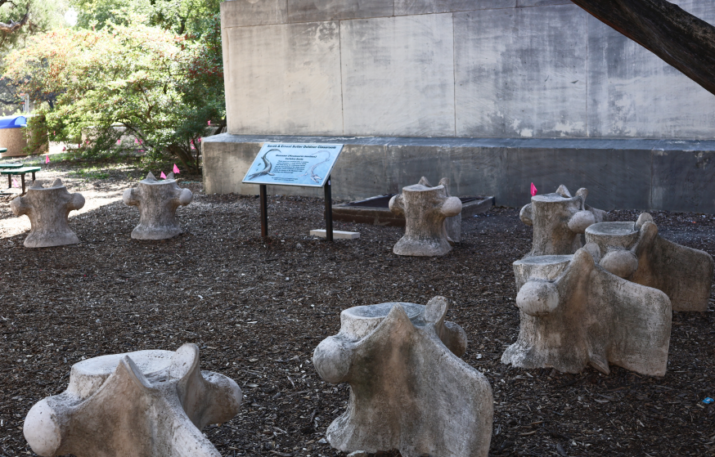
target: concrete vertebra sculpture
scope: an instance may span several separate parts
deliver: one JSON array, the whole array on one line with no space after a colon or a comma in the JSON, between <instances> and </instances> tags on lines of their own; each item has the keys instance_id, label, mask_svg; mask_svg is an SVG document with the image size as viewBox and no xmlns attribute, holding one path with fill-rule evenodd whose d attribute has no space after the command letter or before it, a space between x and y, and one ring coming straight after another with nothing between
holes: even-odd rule
<instances>
[{"instance_id":1,"label":"concrete vertebra sculpture","mask_svg":"<svg viewBox=\"0 0 715 457\"><path fill-rule=\"evenodd\" d=\"M460 213L454 216L444 218L444 225L447 238L450 244L461 242L461 233L462 213L460 210ZM445 177L439 180L439 186L444 186L446 195L447 197L451 197L449 189L450 183L450 179ZM425 177L422 177L418 183L428 187L433 187Z\"/></svg>"},{"instance_id":2,"label":"concrete vertebra sculpture","mask_svg":"<svg viewBox=\"0 0 715 457\"><path fill-rule=\"evenodd\" d=\"M341 312L341 328L339 334L323 340L314 352L313 363L320 376L330 383L348 382L351 387L348 410L328 427L326 438L333 447L345 452L361 450L371 453L396 449L405 457L428 455L435 457L487 457L491 435L493 415L493 399L490 385L484 376L459 358L466 349L466 335L460 326L444 321L448 306L445 297L435 297L425 306L407 303L388 303L350 308Z\"/></svg>"},{"instance_id":3,"label":"concrete vertebra sculpture","mask_svg":"<svg viewBox=\"0 0 715 457\"><path fill-rule=\"evenodd\" d=\"M533 240L532 249L528 256L555 255L567 255L574 254L582 245L582 235L590 225L603 221L606 215L604 211L590 207L584 203L589 192L584 187L577 191L576 196L572 196L565 186L561 184L555 193L533 196L530 203L521 208L520 217L525 224L533 226Z\"/></svg>"},{"instance_id":4,"label":"concrete vertebra sculpture","mask_svg":"<svg viewBox=\"0 0 715 457\"><path fill-rule=\"evenodd\" d=\"M527 257L514 263L514 270L519 290L515 304L520 308L520 330L517 342L507 348L501 359L503 363L525 368L554 368L563 372L578 373L589 364L603 373L609 373L609 363L646 375L663 376L666 372L671 326L672 312L669 298L661 291L624 280L606 271L596 264L593 255L599 250L595 244L588 244L571 256L537 256Z\"/></svg>"},{"instance_id":5,"label":"concrete vertebra sculpture","mask_svg":"<svg viewBox=\"0 0 715 457\"><path fill-rule=\"evenodd\" d=\"M24 434L33 451L43 457L59 456L71 453L80 457L178 457L182 456L203 457L221 457L219 453L199 429L211 423L221 423L231 419L238 413L242 399L241 390L234 381L220 374L200 371L198 349L194 344L185 344L175 352L154 350L104 356L86 360L73 365L67 390L59 395L46 398L34 405L25 419Z\"/></svg>"},{"instance_id":6,"label":"concrete vertebra sculpture","mask_svg":"<svg viewBox=\"0 0 715 457\"><path fill-rule=\"evenodd\" d=\"M28 190L27 195L15 198L10 205L13 212L16 216L27 215L32 223L30 233L24 242L24 246L30 248L48 247L75 244L80 242L78 238L68 225L68 215L70 211L81 209L85 203L84 197L79 193L69 193L60 179L56 179L48 188L43 187L44 182L39 180L34 181Z\"/></svg>"},{"instance_id":7,"label":"concrete vertebra sculpture","mask_svg":"<svg viewBox=\"0 0 715 457\"><path fill-rule=\"evenodd\" d=\"M127 189L123 195L123 200L126 205L139 207L140 215L140 223L132 232L131 237L135 239L154 240L168 239L178 235L183 232L175 215L177 207L189 205L194 197L190 189L180 189L175 180L173 173L169 174L165 180L157 180L150 171L145 179L140 182L137 188Z\"/></svg>"},{"instance_id":8,"label":"concrete vertebra sculpture","mask_svg":"<svg viewBox=\"0 0 715 457\"><path fill-rule=\"evenodd\" d=\"M606 222L593 225L586 230L586 240L596 244L599 248L597 260L602 268L620 277L636 283L662 290L670 299L674 311L692 311L705 312L708 306L715 265L711 256L706 252L682 246L664 239L658 235L658 229L649 213L642 213L636 222Z\"/></svg>"},{"instance_id":9,"label":"concrete vertebra sculpture","mask_svg":"<svg viewBox=\"0 0 715 457\"><path fill-rule=\"evenodd\" d=\"M405 234L393 248L393 252L398 255L413 256L440 256L448 253L451 249L445 223L446 218L459 215L462 208L461 199L449 196L444 184L429 188L427 180L423 177L418 184L404 187L402 193L393 197L389 203L390 210L395 214L404 216L406 221Z\"/></svg>"}]
</instances>

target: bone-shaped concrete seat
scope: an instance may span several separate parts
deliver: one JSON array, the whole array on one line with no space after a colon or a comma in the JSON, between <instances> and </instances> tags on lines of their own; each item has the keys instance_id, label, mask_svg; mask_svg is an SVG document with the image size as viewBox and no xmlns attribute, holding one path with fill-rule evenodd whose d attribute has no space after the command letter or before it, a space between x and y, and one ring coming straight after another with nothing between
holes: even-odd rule
<instances>
[{"instance_id":1,"label":"bone-shaped concrete seat","mask_svg":"<svg viewBox=\"0 0 715 457\"><path fill-rule=\"evenodd\" d=\"M24 242L25 247L32 248L48 247L75 244L80 242L78 238L68 225L68 216L71 210L80 210L85 204L85 198L79 193L69 193L60 179L56 179L49 187L44 187L44 181L38 180L34 181L28 190L27 195L15 198L11 203L11 209L16 216L27 215L31 222L31 230Z\"/></svg>"},{"instance_id":2,"label":"bone-shaped concrete seat","mask_svg":"<svg viewBox=\"0 0 715 457\"><path fill-rule=\"evenodd\" d=\"M525 224L533 226L533 238L532 249L527 256L556 255L567 255L575 253L582 245L582 235L590 225L604 220L607 215L604 211L585 205L588 189L582 188L577 191L576 196L572 196L565 186L561 184L555 193L532 196L531 203L524 206L520 212L520 218Z\"/></svg>"},{"instance_id":3,"label":"bone-shaped concrete seat","mask_svg":"<svg viewBox=\"0 0 715 457\"><path fill-rule=\"evenodd\" d=\"M444 321L448 306L446 298L436 296L425 306L408 303L388 303L350 308L341 312L341 328L339 334L323 340L314 352L313 363L320 376L331 383L349 382L351 389L347 411L329 426L326 437L333 447L345 452L361 450L371 453L396 449L405 457L433 456L438 457L480 457L488 454L493 418L493 399L490 385L484 376L459 358L466 349L466 335L459 325Z\"/></svg>"},{"instance_id":4,"label":"bone-shaped concrete seat","mask_svg":"<svg viewBox=\"0 0 715 457\"><path fill-rule=\"evenodd\" d=\"M186 206L190 204L193 198L192 192L188 189L181 189L176 182L173 173L169 174L165 180L157 180L150 171L144 180L140 181L138 187L125 190L123 197L124 203L129 206L138 206L140 213L140 223L132 232L131 237L135 239L154 240L168 239L183 233L176 215L176 211L179 206Z\"/></svg>"},{"instance_id":5,"label":"bone-shaped concrete seat","mask_svg":"<svg viewBox=\"0 0 715 457\"><path fill-rule=\"evenodd\" d=\"M85 360L73 365L67 390L59 395L45 398L33 406L26 417L23 430L25 437L33 451L43 457L73 454L79 457L221 457L219 453L200 430L208 424L228 421L239 412L242 399L241 390L234 381L220 374L200 371L198 348L193 344L184 344L177 352L153 350L103 356Z\"/></svg>"},{"instance_id":6,"label":"bone-shaped concrete seat","mask_svg":"<svg viewBox=\"0 0 715 457\"><path fill-rule=\"evenodd\" d=\"M586 231L587 242L596 244L599 248L597 260L601 267L618 276L633 282L661 290L670 298L674 311L691 311L706 312L708 305L715 266L712 256L705 252L676 244L661 237L651 215L643 212L636 222L605 222L592 225Z\"/></svg>"},{"instance_id":7,"label":"bone-shaped concrete seat","mask_svg":"<svg viewBox=\"0 0 715 457\"><path fill-rule=\"evenodd\" d=\"M448 242L452 244L461 242L461 234L462 214L461 211L457 214L446 218L443 222ZM444 187L446 196L451 197L449 188L450 186L450 178L442 177L437 185ZM427 179L426 177L422 177L418 184L431 188L433 187Z\"/></svg>"},{"instance_id":8,"label":"bone-shaped concrete seat","mask_svg":"<svg viewBox=\"0 0 715 457\"><path fill-rule=\"evenodd\" d=\"M599 248L592 244L588 244L571 256L538 256L528 257L513 263L518 290L516 304L520 311L520 331L517 341L506 349L501 359L503 363L525 368L554 368L563 372L578 373L589 364L603 373L609 373L609 363L646 375L663 376L666 370L670 337L672 312L670 300L663 292L619 278L597 265L592 254Z\"/></svg>"},{"instance_id":9,"label":"bone-shaped concrete seat","mask_svg":"<svg viewBox=\"0 0 715 457\"><path fill-rule=\"evenodd\" d=\"M413 256L439 256L447 254L452 249L445 224L445 219L459 215L462 209L462 204L459 198L450 196L445 186L449 182L442 180L440 185L431 188L424 176L418 184L404 187L401 194L394 196L389 203L390 210L397 215L403 215L406 221L405 234L393 248L393 252L398 255Z\"/></svg>"}]
</instances>

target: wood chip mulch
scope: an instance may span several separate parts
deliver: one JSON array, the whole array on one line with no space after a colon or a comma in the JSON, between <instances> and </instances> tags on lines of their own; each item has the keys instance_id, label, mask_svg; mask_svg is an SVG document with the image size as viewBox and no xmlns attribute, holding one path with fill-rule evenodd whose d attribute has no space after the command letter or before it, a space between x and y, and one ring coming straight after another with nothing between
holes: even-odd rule
<instances>
[{"instance_id":1,"label":"wood chip mulch","mask_svg":"<svg viewBox=\"0 0 715 457\"><path fill-rule=\"evenodd\" d=\"M139 242L129 237L138 220L138 210L116 202L70 220L82 243L75 246L33 250L23 248L24 234L0 240L0 456L33 455L21 434L24 417L34 402L65 390L71 366L80 360L105 354L151 349L175 350L187 341L200 345L202 369L220 372L236 380L245 393L241 414L225 424L208 426L204 431L223 456L319 457L341 455L324 442L325 428L345 410L349 386L323 383L311 365L312 351L322 339L339 331L341 309L398 300L423 304L438 294L449 298L452 307L447 318L463 326L470 339L464 360L487 376L494 390L495 414L490 456L715 456L715 405L702 403L706 397L715 397L715 308L712 297L707 313L674 313L668 372L664 378L645 377L614 366L607 377L590 368L575 376L550 369L518 370L499 363L502 351L516 339L519 325L512 263L530 250L531 229L520 222L517 209L499 208L463 222L463 242L442 258L405 258L391 252L403 229L337 222L336 229L360 231L359 240L328 243L308 236L309 229L322 228L323 200L293 197L270 198L270 242L260 241L258 198L233 195L205 196L199 183L185 185L196 193L195 202L178 211L186 233L166 242ZM665 238L715 254L715 216L654 212L655 221ZM615 211L613 219L636 220L637 211ZM0 220L12 218L7 201L0 203Z\"/></svg>"}]
</instances>

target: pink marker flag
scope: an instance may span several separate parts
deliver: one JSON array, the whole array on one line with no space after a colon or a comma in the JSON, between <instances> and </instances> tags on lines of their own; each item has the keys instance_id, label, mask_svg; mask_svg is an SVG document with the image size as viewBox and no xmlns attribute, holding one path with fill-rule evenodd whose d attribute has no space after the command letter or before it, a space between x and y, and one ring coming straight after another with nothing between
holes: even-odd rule
<instances>
[{"instance_id":1,"label":"pink marker flag","mask_svg":"<svg viewBox=\"0 0 715 457\"><path fill-rule=\"evenodd\" d=\"M180 172L180 171L176 164L174 164L173 167L173 173L175 174L179 174Z\"/></svg>"},{"instance_id":2,"label":"pink marker flag","mask_svg":"<svg viewBox=\"0 0 715 457\"><path fill-rule=\"evenodd\" d=\"M209 119L208 121L208 125L210 126L211 125L211 121Z\"/></svg>"},{"instance_id":3,"label":"pink marker flag","mask_svg":"<svg viewBox=\"0 0 715 457\"><path fill-rule=\"evenodd\" d=\"M160 175L160 178L165 179L166 179L166 176L163 171L162 171Z\"/></svg>"},{"instance_id":4,"label":"pink marker flag","mask_svg":"<svg viewBox=\"0 0 715 457\"><path fill-rule=\"evenodd\" d=\"M531 195L532 197L536 195L538 191L533 182L531 184L530 192L531 190Z\"/></svg>"},{"instance_id":5,"label":"pink marker flag","mask_svg":"<svg viewBox=\"0 0 715 457\"><path fill-rule=\"evenodd\" d=\"M49 155L46 155L46 159L45 162L46 164L51 162L50 161Z\"/></svg>"},{"instance_id":6,"label":"pink marker flag","mask_svg":"<svg viewBox=\"0 0 715 457\"><path fill-rule=\"evenodd\" d=\"M135 144L139 144L139 140L135 138Z\"/></svg>"},{"instance_id":7,"label":"pink marker flag","mask_svg":"<svg viewBox=\"0 0 715 457\"><path fill-rule=\"evenodd\" d=\"M121 143L121 139L118 139L117 142L118 145L122 144Z\"/></svg>"},{"instance_id":8,"label":"pink marker flag","mask_svg":"<svg viewBox=\"0 0 715 457\"><path fill-rule=\"evenodd\" d=\"M199 137L197 140L197 142L201 143L199 142L201 142L201 138Z\"/></svg>"},{"instance_id":9,"label":"pink marker flag","mask_svg":"<svg viewBox=\"0 0 715 457\"><path fill-rule=\"evenodd\" d=\"M20 187L19 183L18 182L15 178L12 179L13 187Z\"/></svg>"}]
</instances>

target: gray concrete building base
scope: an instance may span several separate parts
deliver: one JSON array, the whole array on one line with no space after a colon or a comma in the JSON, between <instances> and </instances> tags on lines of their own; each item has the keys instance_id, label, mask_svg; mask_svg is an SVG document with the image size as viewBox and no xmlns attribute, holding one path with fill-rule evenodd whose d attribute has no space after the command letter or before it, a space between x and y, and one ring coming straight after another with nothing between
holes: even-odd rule
<instances>
[{"instance_id":1,"label":"gray concrete building base","mask_svg":"<svg viewBox=\"0 0 715 457\"><path fill-rule=\"evenodd\" d=\"M561 184L575 190L583 186L589 189L588 204L605 210L625 209L687 211L715 214L715 141L612 139L502 139L305 136L236 135L223 134L205 138L202 143L204 186L207 193L235 193L247 195L258 195L258 186L241 184L246 172L264 142L307 143L341 143L345 146L332 174L333 198L339 200L354 200L387 193L398 193L402 187L415 183L423 176L436 183L443 176L451 179L451 194L459 196L494 195L498 206L520 207L530 201L530 183L534 183L541 193L550 193ZM322 190L284 186L268 186L269 194L322 196Z\"/></svg>"}]
</instances>

